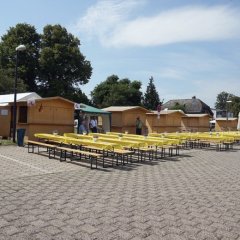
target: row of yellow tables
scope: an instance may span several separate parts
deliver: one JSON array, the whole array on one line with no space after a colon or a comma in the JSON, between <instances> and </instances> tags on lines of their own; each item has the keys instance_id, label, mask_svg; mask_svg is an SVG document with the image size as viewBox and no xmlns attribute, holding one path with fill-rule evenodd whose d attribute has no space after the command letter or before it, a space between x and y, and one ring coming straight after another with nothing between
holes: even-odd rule
<instances>
[{"instance_id":1,"label":"row of yellow tables","mask_svg":"<svg viewBox=\"0 0 240 240\"><path fill-rule=\"evenodd\" d=\"M52 134L38 133L37 132L34 136L37 138L46 140L51 141L55 141L60 143L69 144L73 144L81 146L88 146L97 147L103 150L112 150L115 148L119 148L120 146L115 143L101 142L102 141L96 142L94 141L89 138L88 138L87 134L84 138L77 138L65 136L56 135Z\"/></svg>"},{"instance_id":2,"label":"row of yellow tables","mask_svg":"<svg viewBox=\"0 0 240 240\"><path fill-rule=\"evenodd\" d=\"M192 140L207 140L211 141L228 142L233 142L238 139L240 139L240 135L239 135L236 133L232 134L216 133L211 132L209 133L204 132L202 133L171 133L167 134L151 133L150 136L159 137L163 136L165 137L177 139Z\"/></svg>"},{"instance_id":3,"label":"row of yellow tables","mask_svg":"<svg viewBox=\"0 0 240 240\"><path fill-rule=\"evenodd\" d=\"M57 135L51 134L40 133L36 133L35 136L36 138L43 139L50 141L55 141L61 143L68 144L72 144L82 146L86 146L94 148L98 148L103 150L107 150L111 151L115 149L137 149L151 147L160 148L164 146L171 145L176 145L181 144L183 140L179 139L163 138L151 137L147 137L130 134L126 134L120 135L110 133L106 134L96 133L88 135L84 135L71 133L65 133L64 136Z\"/></svg>"}]
</instances>

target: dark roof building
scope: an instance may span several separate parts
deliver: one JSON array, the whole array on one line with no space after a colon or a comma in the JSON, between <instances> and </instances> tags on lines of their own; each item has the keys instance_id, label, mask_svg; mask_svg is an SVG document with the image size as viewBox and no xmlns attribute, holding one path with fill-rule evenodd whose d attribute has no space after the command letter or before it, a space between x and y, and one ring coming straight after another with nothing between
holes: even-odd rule
<instances>
[{"instance_id":1,"label":"dark roof building","mask_svg":"<svg viewBox=\"0 0 240 240\"><path fill-rule=\"evenodd\" d=\"M179 99L171 100L163 104L163 108L161 109L165 109L166 108L170 110L171 109L176 109L177 106L183 106L184 108L184 112L187 114L201 114L205 113L211 115L209 116L213 116L213 113L210 107L199 99L198 99L194 96L190 99Z\"/></svg>"}]
</instances>

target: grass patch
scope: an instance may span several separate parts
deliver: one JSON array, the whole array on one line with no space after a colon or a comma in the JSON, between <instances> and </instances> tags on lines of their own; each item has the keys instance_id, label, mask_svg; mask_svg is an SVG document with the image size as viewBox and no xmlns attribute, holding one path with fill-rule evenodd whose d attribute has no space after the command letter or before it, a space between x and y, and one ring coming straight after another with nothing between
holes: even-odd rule
<instances>
[{"instance_id":1,"label":"grass patch","mask_svg":"<svg viewBox=\"0 0 240 240\"><path fill-rule=\"evenodd\" d=\"M5 139L1 139L3 140L0 140L0 146L5 146L12 145L16 145L16 143L13 143L13 141Z\"/></svg>"}]
</instances>

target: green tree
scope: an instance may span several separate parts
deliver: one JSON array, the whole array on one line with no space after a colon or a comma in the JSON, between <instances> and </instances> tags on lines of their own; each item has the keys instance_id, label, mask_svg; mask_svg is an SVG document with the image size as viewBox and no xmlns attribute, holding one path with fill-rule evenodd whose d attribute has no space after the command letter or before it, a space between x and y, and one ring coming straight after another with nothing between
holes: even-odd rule
<instances>
[{"instance_id":1,"label":"green tree","mask_svg":"<svg viewBox=\"0 0 240 240\"><path fill-rule=\"evenodd\" d=\"M158 92L157 93L156 88L155 86L153 77L151 76L149 80L149 83L147 87L146 91L144 95L143 104L145 108L152 110L156 110L157 107L160 102L161 104Z\"/></svg>"},{"instance_id":2,"label":"green tree","mask_svg":"<svg viewBox=\"0 0 240 240\"><path fill-rule=\"evenodd\" d=\"M90 62L86 60L80 51L79 47L80 43L79 39L75 37L71 34L67 32L67 30L59 25L48 25L44 28L41 43L40 66L40 71L38 83L39 87L39 91L42 96L54 96L58 95L64 97L66 97L72 100L76 97L76 93L80 94L80 85L88 82L91 76L92 72L92 68Z\"/></svg>"},{"instance_id":3,"label":"green tree","mask_svg":"<svg viewBox=\"0 0 240 240\"><path fill-rule=\"evenodd\" d=\"M183 110L181 111L186 112L186 107L184 103L184 105L180 104L177 102L176 102L174 106L169 109L170 110Z\"/></svg>"},{"instance_id":4,"label":"green tree","mask_svg":"<svg viewBox=\"0 0 240 240\"><path fill-rule=\"evenodd\" d=\"M0 69L4 70L7 74L4 78L8 77L10 79L8 82L15 78L16 52L16 47L21 44L26 45L26 51L22 52L19 52L18 65L18 69L19 79L23 79L23 83L19 82L21 84L25 87L25 91L32 91L36 92L43 97L54 96L58 95L77 102L89 103L89 100L85 94L80 90L80 85L88 82L92 73L92 68L90 62L86 60L79 49L80 41L65 29L59 25L48 25L45 27L42 35L36 33L35 27L28 24L18 24L14 27L11 27L7 33L2 37L2 41L0 43ZM18 93L20 90L20 85L18 87ZM12 92L10 91L10 87L8 92Z\"/></svg>"},{"instance_id":5,"label":"green tree","mask_svg":"<svg viewBox=\"0 0 240 240\"><path fill-rule=\"evenodd\" d=\"M7 70L1 69L0 70L0 94L9 94L13 93L14 89L14 85L15 79L11 77ZM18 80L17 84L18 88L18 92L25 92L26 90L26 86L23 82L23 80L19 79Z\"/></svg>"},{"instance_id":6,"label":"green tree","mask_svg":"<svg viewBox=\"0 0 240 240\"><path fill-rule=\"evenodd\" d=\"M2 36L2 40L0 44L0 68L7 70L9 78L14 78L15 73L16 59L16 47L21 44L24 44L26 47L26 51L22 52L19 52L18 65L18 72L19 78L23 80L23 82L26 86L28 91L37 91L36 81L35 80L38 73L38 62L40 46L40 35L36 32L35 27L28 24L17 24L15 27L11 27L6 34Z\"/></svg>"},{"instance_id":7,"label":"green tree","mask_svg":"<svg viewBox=\"0 0 240 240\"><path fill-rule=\"evenodd\" d=\"M215 105L216 109L221 110L228 110L228 111L233 113L234 117L238 117L238 113L240 112L240 97L233 94L229 93L223 91L217 95L217 97ZM227 102L227 101L231 101L232 102Z\"/></svg>"},{"instance_id":8,"label":"green tree","mask_svg":"<svg viewBox=\"0 0 240 240\"><path fill-rule=\"evenodd\" d=\"M236 96L233 96L231 99L232 103L231 101L229 108L231 112L232 112L234 117L238 117L238 115L240 111L240 97Z\"/></svg>"},{"instance_id":9,"label":"green tree","mask_svg":"<svg viewBox=\"0 0 240 240\"><path fill-rule=\"evenodd\" d=\"M227 101L233 99L231 98L235 96L234 95L223 91L224 92L219 93L217 96L216 102L215 104L215 108L219 110L226 110L227 106Z\"/></svg>"},{"instance_id":10,"label":"green tree","mask_svg":"<svg viewBox=\"0 0 240 240\"><path fill-rule=\"evenodd\" d=\"M111 106L111 105L116 106L129 106L140 105L141 103L142 92L140 90L141 86L141 82L137 81L131 81L127 78L123 79L119 79L118 75L113 75L108 77L105 81L97 85L91 93L92 101L94 105L101 108Z\"/></svg>"}]
</instances>

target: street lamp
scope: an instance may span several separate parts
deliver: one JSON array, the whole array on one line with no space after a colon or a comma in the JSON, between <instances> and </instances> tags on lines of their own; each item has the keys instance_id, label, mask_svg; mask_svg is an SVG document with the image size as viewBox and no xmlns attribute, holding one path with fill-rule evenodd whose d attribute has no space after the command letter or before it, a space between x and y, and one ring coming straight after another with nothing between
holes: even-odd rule
<instances>
[{"instance_id":1,"label":"street lamp","mask_svg":"<svg viewBox=\"0 0 240 240\"><path fill-rule=\"evenodd\" d=\"M232 100L227 100L226 103L226 127L228 131L228 103L232 103Z\"/></svg>"},{"instance_id":2,"label":"street lamp","mask_svg":"<svg viewBox=\"0 0 240 240\"><path fill-rule=\"evenodd\" d=\"M15 74L14 91L14 97L13 114L13 141L15 144L16 140L16 122L17 108L16 104L17 92L17 88L18 72L18 57L19 51L24 51L26 50L26 46L24 45L20 45L15 49L16 51L16 59Z\"/></svg>"}]
</instances>

